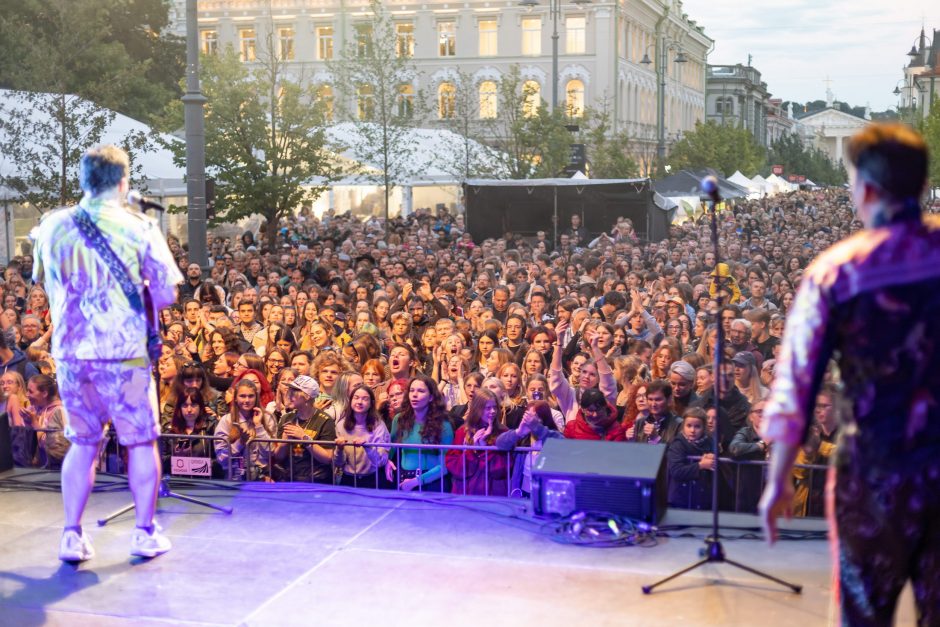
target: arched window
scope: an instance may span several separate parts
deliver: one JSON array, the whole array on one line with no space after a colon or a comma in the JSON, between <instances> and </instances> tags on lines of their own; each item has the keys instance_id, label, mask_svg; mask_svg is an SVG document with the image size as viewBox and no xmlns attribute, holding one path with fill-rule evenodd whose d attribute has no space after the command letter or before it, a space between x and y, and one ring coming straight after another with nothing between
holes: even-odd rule
<instances>
[{"instance_id":1,"label":"arched window","mask_svg":"<svg viewBox=\"0 0 940 627\"><path fill-rule=\"evenodd\" d=\"M495 119L497 116L497 86L495 82L487 80L482 82L479 87L479 115L480 119Z\"/></svg>"},{"instance_id":2,"label":"arched window","mask_svg":"<svg viewBox=\"0 0 940 627\"><path fill-rule=\"evenodd\" d=\"M440 119L451 119L455 116L456 110L456 88L451 82L444 82L439 85L438 92L438 114Z\"/></svg>"},{"instance_id":3,"label":"arched window","mask_svg":"<svg viewBox=\"0 0 940 627\"><path fill-rule=\"evenodd\" d=\"M584 85L582 81L578 79L572 79L566 85L566 112L569 117L576 118L583 117L584 111Z\"/></svg>"},{"instance_id":4,"label":"arched window","mask_svg":"<svg viewBox=\"0 0 940 627\"><path fill-rule=\"evenodd\" d=\"M411 118L414 110L414 86L408 83L399 85L397 97L397 115L401 118Z\"/></svg>"},{"instance_id":5,"label":"arched window","mask_svg":"<svg viewBox=\"0 0 940 627\"><path fill-rule=\"evenodd\" d=\"M321 105L324 117L326 121L330 122L333 120L334 112L334 94L332 86L325 84L319 86L316 92L316 100Z\"/></svg>"},{"instance_id":6,"label":"arched window","mask_svg":"<svg viewBox=\"0 0 940 627\"><path fill-rule=\"evenodd\" d=\"M523 113L524 117L531 117L536 116L541 105L540 84L534 80L526 80L523 84L522 88L523 92Z\"/></svg>"},{"instance_id":7,"label":"arched window","mask_svg":"<svg viewBox=\"0 0 940 627\"><path fill-rule=\"evenodd\" d=\"M357 91L357 106L358 118L361 120L372 120L374 116L374 88L370 85L361 85Z\"/></svg>"}]
</instances>

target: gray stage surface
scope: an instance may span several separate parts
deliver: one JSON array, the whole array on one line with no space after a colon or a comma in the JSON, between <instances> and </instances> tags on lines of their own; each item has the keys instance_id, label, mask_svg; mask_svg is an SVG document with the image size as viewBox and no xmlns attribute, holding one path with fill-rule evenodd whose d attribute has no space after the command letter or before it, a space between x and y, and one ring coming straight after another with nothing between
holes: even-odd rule
<instances>
[{"instance_id":1,"label":"gray stage surface","mask_svg":"<svg viewBox=\"0 0 940 627\"><path fill-rule=\"evenodd\" d=\"M317 491L287 492L291 486L253 484L250 490L185 490L188 494L235 507L231 516L170 499L161 500L158 517L175 545L171 552L148 562L128 557L133 515L128 513L101 529L93 521L128 502L128 491L93 493L84 523L94 541L97 557L79 566L63 565L55 558L63 517L57 492L0 489L0 625L94 625L404 625L577 627L583 625L761 625L825 625L829 614L829 555L825 541L787 541L772 549L755 540L725 540L727 556L805 586L801 596L726 565L708 565L645 597L639 588L696 560L703 541L693 538L662 538L654 548L595 549L563 545L531 532L535 526L496 515L509 510L503 500L461 500L442 505L410 500L390 500L367 495ZM0 474L0 478L56 482L56 473L34 475L16 471ZM689 515L671 511L663 524L687 522ZM754 517L726 516L728 524L754 525ZM908 596L902 608L900 624L906 624L913 614ZM487 516L466 507L489 509Z\"/></svg>"}]
</instances>

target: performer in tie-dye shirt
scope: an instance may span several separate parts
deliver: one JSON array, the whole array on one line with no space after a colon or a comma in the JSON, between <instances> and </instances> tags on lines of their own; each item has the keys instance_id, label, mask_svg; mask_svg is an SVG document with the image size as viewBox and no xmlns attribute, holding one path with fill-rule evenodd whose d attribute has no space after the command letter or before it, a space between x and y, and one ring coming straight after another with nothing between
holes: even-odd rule
<instances>
[{"instance_id":1,"label":"performer in tie-dye shirt","mask_svg":"<svg viewBox=\"0 0 940 627\"><path fill-rule=\"evenodd\" d=\"M851 187L858 214L866 229L837 244L819 256L806 271L785 330L772 393L764 414L763 436L773 444L770 477L760 506L769 540L774 541L777 517L791 508L793 489L790 470L800 445L805 441L823 374L831 357L837 361L844 386L844 409L834 467L829 471L828 506L838 558L839 590L843 625L891 625L897 599L907 580L911 579L920 625L940 625L940 338L940 219L921 216L920 202L925 188L928 158L925 142L917 133L902 124L875 125L854 136L849 145Z\"/></svg>"},{"instance_id":2,"label":"performer in tie-dye shirt","mask_svg":"<svg viewBox=\"0 0 940 627\"><path fill-rule=\"evenodd\" d=\"M156 393L148 359L146 318L134 309L99 251L87 245L74 218L78 207L47 214L34 234L34 281L43 282L48 294L53 327L52 354L59 365L57 374L61 397L68 414L66 436L72 443L62 467L62 488L66 522L60 548L60 559L79 562L93 556L91 544L81 528L81 517L94 481L93 463L107 422L112 420L121 443L128 447L129 479L136 507L137 528L132 537L131 553L149 558L169 550L169 541L155 529L154 515L159 477L159 459L155 442L160 433L156 409ZM96 225L136 286L148 282L154 306L161 308L175 301L176 285L184 280L159 229L150 219L129 210L123 202L128 190L129 159L126 153L113 145L90 149L81 159L81 184L85 195L79 205Z\"/></svg>"}]
</instances>

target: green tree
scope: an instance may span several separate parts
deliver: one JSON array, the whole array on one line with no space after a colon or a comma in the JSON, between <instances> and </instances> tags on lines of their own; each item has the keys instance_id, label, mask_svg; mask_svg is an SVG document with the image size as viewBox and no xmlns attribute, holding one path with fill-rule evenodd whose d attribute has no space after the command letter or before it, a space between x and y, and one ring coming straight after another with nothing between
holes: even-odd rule
<instances>
[{"instance_id":1,"label":"green tree","mask_svg":"<svg viewBox=\"0 0 940 627\"><path fill-rule=\"evenodd\" d=\"M79 181L79 161L86 149L101 142L106 130L114 120L116 114L89 101L72 95L28 92L13 92L0 105L0 152L3 156L0 166L0 185L14 191L21 202L28 203L41 212L55 207L75 203L81 196ZM139 163L133 158L144 151L147 144L147 136L141 131L127 133L118 143L128 152L132 160L131 176L134 187L142 187L144 183Z\"/></svg>"},{"instance_id":2,"label":"green tree","mask_svg":"<svg viewBox=\"0 0 940 627\"><path fill-rule=\"evenodd\" d=\"M481 84L474 81L472 76L459 69L454 77L454 110L452 116L441 121L443 127L453 132L459 137L459 141L445 148L446 153L439 155L441 166L447 171L452 173L462 181L472 178L494 178L500 175L499 162L494 152L483 144L483 138L498 113L498 82L492 81L496 87L491 96L481 97Z\"/></svg>"},{"instance_id":3,"label":"green tree","mask_svg":"<svg viewBox=\"0 0 940 627\"><path fill-rule=\"evenodd\" d=\"M588 108L581 123L581 139L585 144L591 177L601 179L634 178L639 175L639 167L630 154L631 140L629 133L623 130L614 133L611 126L609 103L605 99L597 109Z\"/></svg>"},{"instance_id":4,"label":"green tree","mask_svg":"<svg viewBox=\"0 0 940 627\"><path fill-rule=\"evenodd\" d=\"M75 201L80 195L78 180L78 162L84 150L102 140L105 129L114 121L114 110L121 110L132 94L145 93L139 82L147 76L150 65L130 55L119 37L131 40L140 36L149 36L152 50L160 49L160 36L147 23L152 20L154 29L165 27L167 7L154 5L157 0L24 0L0 4L0 85L18 91L9 94L0 111L0 150L6 163L0 182L18 193L21 201L30 203L40 211ZM147 147L144 133L132 133L118 140L133 156ZM117 16L128 18L124 30L116 28ZM137 8L143 12L135 21L129 18ZM136 178L141 173L136 163L131 175ZM129 25L136 24L132 33Z\"/></svg>"},{"instance_id":5,"label":"green tree","mask_svg":"<svg viewBox=\"0 0 940 627\"><path fill-rule=\"evenodd\" d=\"M787 134L778 139L771 148L768 158L768 165L782 165L786 174L803 175L817 184L826 185L840 185L846 181L846 173L841 164L834 164L825 152L815 147L805 145L800 137L795 134ZM767 167L764 173L770 173Z\"/></svg>"},{"instance_id":6,"label":"green tree","mask_svg":"<svg viewBox=\"0 0 940 627\"><path fill-rule=\"evenodd\" d=\"M0 3L0 85L19 90L76 95L149 124L153 115L160 113L169 101L180 96L179 81L184 72L185 46L182 40L166 33L169 3L162 0L21 0Z\"/></svg>"},{"instance_id":7,"label":"green tree","mask_svg":"<svg viewBox=\"0 0 940 627\"><path fill-rule=\"evenodd\" d=\"M685 134L675 145L667 161L676 169L691 169L712 168L728 176L736 171L740 171L747 176L752 176L762 169L766 162L766 153L748 130L730 125L723 125L713 121L697 122L694 130Z\"/></svg>"},{"instance_id":8,"label":"green tree","mask_svg":"<svg viewBox=\"0 0 940 627\"><path fill-rule=\"evenodd\" d=\"M931 189L940 187L940 102L936 102L932 104L928 117L922 122L921 129L933 157L930 161L928 174L928 178Z\"/></svg>"},{"instance_id":9,"label":"green tree","mask_svg":"<svg viewBox=\"0 0 940 627\"><path fill-rule=\"evenodd\" d=\"M532 84L522 80L518 65L513 65L501 79L498 86L498 115L490 124L490 135L496 138L493 143L498 150L502 165L509 178L520 179L558 176L568 163L572 134L565 128L569 118L559 109L551 113Z\"/></svg>"},{"instance_id":10,"label":"green tree","mask_svg":"<svg viewBox=\"0 0 940 627\"><path fill-rule=\"evenodd\" d=\"M387 230L390 192L394 186L403 184L419 174L421 165L416 162L417 149L414 132L426 114L427 108L423 94L416 88L418 72L412 58L413 42L406 37L399 39L393 19L380 2L371 0L369 20L357 23L354 38L341 48L338 58L327 64L337 93L336 107L339 114L355 126L348 148L364 162L359 175L384 187L384 208ZM450 100L444 104L449 106L454 103Z\"/></svg>"},{"instance_id":11,"label":"green tree","mask_svg":"<svg viewBox=\"0 0 940 627\"><path fill-rule=\"evenodd\" d=\"M207 174L216 180L216 198L212 223L233 222L252 215L261 215L265 221L264 229L269 247L273 248L279 222L304 203L314 201L339 174L339 168L326 143L323 108L312 89L304 86L302 78L295 81L285 74L283 64L274 53L271 38L258 48L258 63L249 69L231 48L203 58L200 65L202 89L208 100L205 111L206 159ZM185 164L185 146L179 141L167 146L174 151L177 164Z\"/></svg>"}]
</instances>

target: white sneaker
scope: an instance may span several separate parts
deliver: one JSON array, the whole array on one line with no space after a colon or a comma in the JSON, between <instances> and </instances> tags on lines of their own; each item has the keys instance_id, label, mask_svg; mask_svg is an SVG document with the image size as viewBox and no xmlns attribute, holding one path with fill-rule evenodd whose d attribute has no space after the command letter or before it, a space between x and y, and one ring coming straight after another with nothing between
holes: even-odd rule
<instances>
[{"instance_id":1,"label":"white sneaker","mask_svg":"<svg viewBox=\"0 0 940 627\"><path fill-rule=\"evenodd\" d=\"M132 534L131 541L131 555L148 558L152 558L167 552L173 547L169 539L161 533L159 528L155 526L153 533L148 535L146 531L139 528L135 528Z\"/></svg>"},{"instance_id":2,"label":"white sneaker","mask_svg":"<svg viewBox=\"0 0 940 627\"><path fill-rule=\"evenodd\" d=\"M68 530L63 533L60 543L59 554L59 559L68 562L80 562L93 558L95 553L88 536L83 533L80 536L75 530Z\"/></svg>"}]
</instances>

